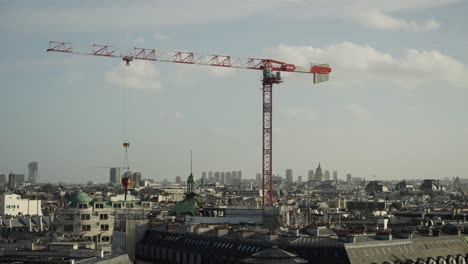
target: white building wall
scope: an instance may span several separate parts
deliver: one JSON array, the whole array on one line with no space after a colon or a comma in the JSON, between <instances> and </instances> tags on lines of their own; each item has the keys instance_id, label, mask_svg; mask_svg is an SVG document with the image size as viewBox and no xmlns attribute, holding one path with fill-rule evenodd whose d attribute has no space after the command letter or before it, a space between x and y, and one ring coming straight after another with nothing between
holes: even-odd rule
<instances>
[{"instance_id":1,"label":"white building wall","mask_svg":"<svg viewBox=\"0 0 468 264\"><path fill-rule=\"evenodd\" d=\"M20 195L14 194L4 194L0 196L0 216L10 215L14 216L19 215L37 215L42 216L41 204L41 200L34 200L22 199Z\"/></svg>"}]
</instances>

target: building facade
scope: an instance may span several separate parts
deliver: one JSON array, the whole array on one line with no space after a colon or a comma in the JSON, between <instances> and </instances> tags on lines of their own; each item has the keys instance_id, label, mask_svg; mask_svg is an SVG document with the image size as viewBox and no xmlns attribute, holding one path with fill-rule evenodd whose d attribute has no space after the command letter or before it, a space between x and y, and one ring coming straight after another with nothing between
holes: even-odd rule
<instances>
[{"instance_id":1,"label":"building facade","mask_svg":"<svg viewBox=\"0 0 468 264\"><path fill-rule=\"evenodd\" d=\"M41 204L41 200L36 200L22 199L20 195L14 194L2 194L0 197L0 216L6 216L29 215L33 215L42 216Z\"/></svg>"}]
</instances>

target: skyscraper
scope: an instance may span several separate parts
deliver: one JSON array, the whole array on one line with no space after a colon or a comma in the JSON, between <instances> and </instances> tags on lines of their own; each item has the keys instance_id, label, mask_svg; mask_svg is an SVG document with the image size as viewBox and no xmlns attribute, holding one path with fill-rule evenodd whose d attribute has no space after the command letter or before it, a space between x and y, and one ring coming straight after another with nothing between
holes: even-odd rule
<instances>
[{"instance_id":1,"label":"skyscraper","mask_svg":"<svg viewBox=\"0 0 468 264\"><path fill-rule=\"evenodd\" d=\"M0 173L0 184L5 184L6 182L6 175L2 173Z\"/></svg>"},{"instance_id":2,"label":"skyscraper","mask_svg":"<svg viewBox=\"0 0 468 264\"><path fill-rule=\"evenodd\" d=\"M241 183L242 180L242 171L237 171L237 177Z\"/></svg>"},{"instance_id":3,"label":"skyscraper","mask_svg":"<svg viewBox=\"0 0 468 264\"><path fill-rule=\"evenodd\" d=\"M32 184L36 184L38 179L38 163L34 161L28 164L28 181Z\"/></svg>"},{"instance_id":4,"label":"skyscraper","mask_svg":"<svg viewBox=\"0 0 468 264\"><path fill-rule=\"evenodd\" d=\"M338 181L338 175L337 171L333 171L333 179L334 181Z\"/></svg>"},{"instance_id":5,"label":"skyscraper","mask_svg":"<svg viewBox=\"0 0 468 264\"><path fill-rule=\"evenodd\" d=\"M205 170L203 173L202 171L202 177L200 177L204 180L208 179L207 178L207 174Z\"/></svg>"},{"instance_id":6,"label":"skyscraper","mask_svg":"<svg viewBox=\"0 0 468 264\"><path fill-rule=\"evenodd\" d=\"M324 179L327 181L331 180L330 179L330 171L329 170L325 170L324 175Z\"/></svg>"},{"instance_id":7,"label":"skyscraper","mask_svg":"<svg viewBox=\"0 0 468 264\"><path fill-rule=\"evenodd\" d=\"M118 185L121 184L121 178L122 174L121 172L121 168L110 168L110 183Z\"/></svg>"},{"instance_id":8,"label":"skyscraper","mask_svg":"<svg viewBox=\"0 0 468 264\"><path fill-rule=\"evenodd\" d=\"M323 181L323 175L321 167L321 166L320 162L319 165L316 170L314 175L315 181Z\"/></svg>"},{"instance_id":9,"label":"skyscraper","mask_svg":"<svg viewBox=\"0 0 468 264\"><path fill-rule=\"evenodd\" d=\"M286 183L291 184L293 183L293 170L291 169L286 169L285 174Z\"/></svg>"},{"instance_id":10,"label":"skyscraper","mask_svg":"<svg viewBox=\"0 0 468 264\"><path fill-rule=\"evenodd\" d=\"M215 172L214 175L216 182L220 182L221 181L220 172Z\"/></svg>"},{"instance_id":11,"label":"skyscraper","mask_svg":"<svg viewBox=\"0 0 468 264\"><path fill-rule=\"evenodd\" d=\"M257 185L261 185L262 183L262 174L261 173L257 173L256 176L256 183Z\"/></svg>"},{"instance_id":12,"label":"skyscraper","mask_svg":"<svg viewBox=\"0 0 468 264\"><path fill-rule=\"evenodd\" d=\"M220 173L221 175L220 183L224 185L225 184L226 184L225 176L225 172L222 172Z\"/></svg>"},{"instance_id":13,"label":"skyscraper","mask_svg":"<svg viewBox=\"0 0 468 264\"><path fill-rule=\"evenodd\" d=\"M347 182L348 184L352 183L352 176L349 172L347 175Z\"/></svg>"},{"instance_id":14,"label":"skyscraper","mask_svg":"<svg viewBox=\"0 0 468 264\"><path fill-rule=\"evenodd\" d=\"M231 180L231 172L226 172L225 183L226 184L228 185L232 183Z\"/></svg>"},{"instance_id":15,"label":"skyscraper","mask_svg":"<svg viewBox=\"0 0 468 264\"><path fill-rule=\"evenodd\" d=\"M309 170L308 173L308 181L313 181L314 179L314 171L313 170Z\"/></svg>"},{"instance_id":16,"label":"skyscraper","mask_svg":"<svg viewBox=\"0 0 468 264\"><path fill-rule=\"evenodd\" d=\"M302 176L298 176L298 178L297 182L300 183L302 182Z\"/></svg>"},{"instance_id":17,"label":"skyscraper","mask_svg":"<svg viewBox=\"0 0 468 264\"><path fill-rule=\"evenodd\" d=\"M176 183L181 184L182 183L181 176L176 176L175 181Z\"/></svg>"},{"instance_id":18,"label":"skyscraper","mask_svg":"<svg viewBox=\"0 0 468 264\"><path fill-rule=\"evenodd\" d=\"M15 188L16 184L15 174L11 172L10 173L8 179L8 187L11 191L12 190Z\"/></svg>"},{"instance_id":19,"label":"skyscraper","mask_svg":"<svg viewBox=\"0 0 468 264\"><path fill-rule=\"evenodd\" d=\"M142 178L141 172L134 172L133 175L133 185L134 187L138 187L140 186L140 182Z\"/></svg>"}]
</instances>

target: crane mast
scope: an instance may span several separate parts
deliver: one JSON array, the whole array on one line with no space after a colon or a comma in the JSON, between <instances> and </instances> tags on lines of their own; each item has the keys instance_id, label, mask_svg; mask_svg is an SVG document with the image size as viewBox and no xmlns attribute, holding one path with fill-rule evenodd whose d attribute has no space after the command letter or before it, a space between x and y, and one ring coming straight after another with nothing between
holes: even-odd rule
<instances>
[{"instance_id":1,"label":"crane mast","mask_svg":"<svg viewBox=\"0 0 468 264\"><path fill-rule=\"evenodd\" d=\"M313 84L328 81L331 70L328 64L312 64L306 67L271 59L245 58L223 55L206 55L183 51L166 51L154 49L142 48L134 48L126 52L122 52L119 48L109 45L92 45L90 51L84 52L79 51L74 44L67 42L50 41L49 44L48 52L55 52L121 58L128 65L134 60L143 60L187 64L234 68L256 70L263 70L262 89L262 141L262 206L273 206L273 195L272 160L273 128L272 121L273 85L282 83L281 72L289 72L313 74Z\"/></svg>"}]
</instances>

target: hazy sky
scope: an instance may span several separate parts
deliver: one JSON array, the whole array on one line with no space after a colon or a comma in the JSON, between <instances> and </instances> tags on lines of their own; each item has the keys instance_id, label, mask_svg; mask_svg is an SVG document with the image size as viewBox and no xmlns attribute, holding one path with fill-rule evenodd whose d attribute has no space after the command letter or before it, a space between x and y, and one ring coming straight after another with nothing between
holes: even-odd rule
<instances>
[{"instance_id":1,"label":"hazy sky","mask_svg":"<svg viewBox=\"0 0 468 264\"><path fill-rule=\"evenodd\" d=\"M207 67L156 62L150 63L136 62L127 68L118 59L50 53L46 52L49 39L79 43L81 50L87 50L91 44L111 44L127 49L135 46L168 50L187 50L205 54L223 54L244 57L265 57L303 65L311 63L329 63L333 70L330 82L312 85L312 75L288 74L284 83L274 87L273 172L283 175L285 168L294 168L294 179L321 163L324 169L337 170L341 179L349 172L355 176L387 179L468 176L468 1L456 0L292 0L274 1L258 0L242 1L198 0L191 1L0 1L0 122L0 172L26 173L28 161L38 161L41 181L102 182L108 181L108 171L93 166L122 166L124 155L122 141L130 141L130 164L133 170L142 172L144 178L169 179L190 174L190 148L194 154L194 171L198 177L205 170L221 171L242 170L244 178L253 178L261 169L261 72L250 70L226 70Z\"/></svg>"}]
</instances>

